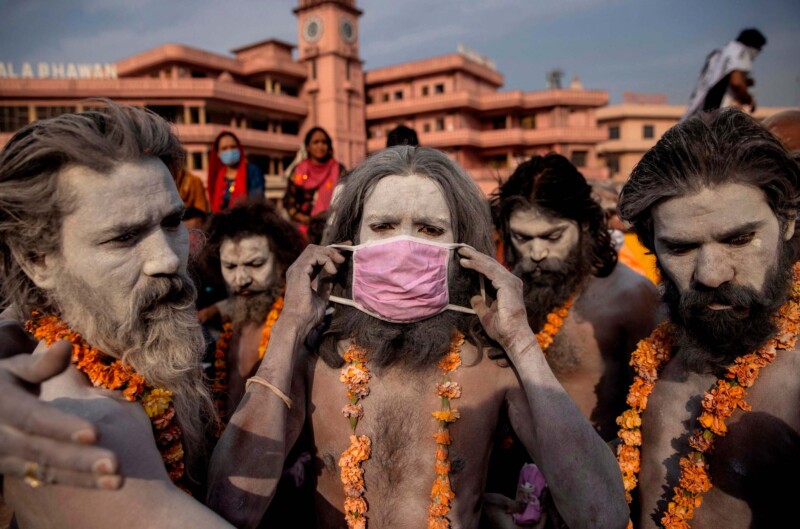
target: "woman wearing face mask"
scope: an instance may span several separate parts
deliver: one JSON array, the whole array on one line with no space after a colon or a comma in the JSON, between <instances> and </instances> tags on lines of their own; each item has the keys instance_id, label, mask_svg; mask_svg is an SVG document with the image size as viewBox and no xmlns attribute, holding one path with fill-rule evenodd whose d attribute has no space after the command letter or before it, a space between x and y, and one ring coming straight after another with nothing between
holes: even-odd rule
<instances>
[{"instance_id":1,"label":"woman wearing face mask","mask_svg":"<svg viewBox=\"0 0 800 529\"><path fill-rule=\"evenodd\" d=\"M263 197L265 190L265 179L263 174L257 166L246 161L244 151L237 137L231 131L222 131L215 139L209 159L208 188L212 212L218 212L227 208L240 199L248 197Z\"/></svg>"},{"instance_id":2,"label":"woman wearing face mask","mask_svg":"<svg viewBox=\"0 0 800 529\"><path fill-rule=\"evenodd\" d=\"M337 184L344 175L345 169L333 156L332 140L325 130L319 127L313 127L305 136L304 145L308 156L296 166L292 176L288 181L286 193L283 199L283 204L290 217L304 229L308 227L312 218L326 211L330 208L334 190Z\"/></svg>"}]
</instances>

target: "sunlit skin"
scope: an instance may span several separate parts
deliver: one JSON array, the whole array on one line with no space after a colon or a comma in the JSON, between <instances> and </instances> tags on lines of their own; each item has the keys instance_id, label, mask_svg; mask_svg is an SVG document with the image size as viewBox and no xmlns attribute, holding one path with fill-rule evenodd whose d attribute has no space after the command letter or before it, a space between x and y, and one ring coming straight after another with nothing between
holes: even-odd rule
<instances>
[{"instance_id":1,"label":"sunlit skin","mask_svg":"<svg viewBox=\"0 0 800 529\"><path fill-rule=\"evenodd\" d=\"M766 510L786 513L792 509L791 500L797 492L797 486L777 484L798 471L797 452L800 442L800 415L796 404L800 401L800 357L795 350L778 352L773 363L762 369L754 385L747 389L746 403L753 407L749 412L737 411L727 420L728 434L716 442L715 454L710 461L712 488L705 496L690 525L696 529L726 527L741 529L758 526ZM783 229L761 190L740 183L726 183L690 194L666 200L653 208L656 254L666 272L683 292L692 284L702 288L716 288L727 283L762 289L767 271L777 263L777 245L792 236L794 222L788 222ZM659 504L678 482L677 454L688 453L687 435L697 427L701 396L716 383L716 375L689 371L679 355L666 366L648 401L648 407L643 416L642 467L638 492L643 508L638 527L652 529L659 527L652 518L664 504ZM730 310L727 306L714 306L709 309Z\"/></svg>"},{"instance_id":2,"label":"sunlit skin","mask_svg":"<svg viewBox=\"0 0 800 529\"><path fill-rule=\"evenodd\" d=\"M322 163L328 154L330 150L325 134L320 131L315 131L312 135L307 146L308 153L312 160L319 163Z\"/></svg>"},{"instance_id":3,"label":"sunlit skin","mask_svg":"<svg viewBox=\"0 0 800 529\"><path fill-rule=\"evenodd\" d=\"M458 404L463 416L450 427L455 440L450 447L456 495L449 518L456 527L477 528L485 474L498 419L505 408L517 433L533 453L547 449L552 457L542 457L545 472L554 472L559 464L568 465L569 484L554 479L552 487L572 516L615 516L619 521L619 504L606 498L602 507L586 507L587 488L595 476L586 466L600 465L609 473L597 487L616 500L618 471L614 463L605 468L608 448L592 431L550 372L540 354L515 356L523 348L536 347L532 333L526 324L519 281L492 258L470 249L459 250L461 266L485 274L498 291L498 302L488 309L479 296L472 300L486 330L504 345L511 356L523 362L517 366L527 391L522 390L515 370L502 367L467 343L462 348L463 365L451 375L464 389ZM280 387L291 389L292 406L290 410L270 391L250 389L219 443L211 465L209 501L212 507L239 526L256 526L274 490L275 474L279 474L284 456L309 420L316 454L316 504L320 528L342 528L343 488L337 461L349 444L350 424L340 413L347 400L339 369L330 368L316 354L293 360L291 355L324 314L327 303L310 288L310 281L320 269L333 275L345 259L336 249L310 245L287 272L286 304L258 373ZM358 422L358 434L372 438L372 457L363 463L370 528L410 528L425 525L433 480L436 424L430 414L442 405L433 391L442 374L435 365L413 373L399 365L376 372L369 383L370 393L364 402L365 416ZM439 185L421 175L384 177L365 199L357 242L362 243L403 235L446 243L456 241L450 212ZM534 438L542 439L569 422L571 434L535 447ZM584 464L575 465L576 454L584 449L592 452ZM251 454L260 462L242 465L244 454ZM556 455L556 446L566 443L574 447ZM537 420L531 420L531 401L537 403ZM350 344L345 339L337 346L343 354ZM275 444L275 439L286 439L286 445Z\"/></svg>"}]
</instances>

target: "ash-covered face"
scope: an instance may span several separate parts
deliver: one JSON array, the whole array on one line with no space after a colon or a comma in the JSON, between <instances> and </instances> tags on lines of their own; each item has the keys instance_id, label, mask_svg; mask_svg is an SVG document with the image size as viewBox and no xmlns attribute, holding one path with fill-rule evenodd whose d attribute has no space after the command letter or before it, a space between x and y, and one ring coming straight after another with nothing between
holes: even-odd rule
<instances>
[{"instance_id":1,"label":"ash-covered face","mask_svg":"<svg viewBox=\"0 0 800 529\"><path fill-rule=\"evenodd\" d=\"M727 183L711 188L704 188L696 193L666 200L653 208L655 250L660 264L682 293L692 289L715 289L727 284L749 288L755 291L762 291L769 271L774 267L778 259L779 244L790 239L794 231L794 222L789 222L783 227L769 205L765 195L760 189L739 183ZM725 311L736 308L724 303L713 303L706 307L710 310Z\"/></svg>"},{"instance_id":2,"label":"ash-covered face","mask_svg":"<svg viewBox=\"0 0 800 529\"><path fill-rule=\"evenodd\" d=\"M580 242L580 227L576 221L568 219L558 218L547 214L535 207L519 207L514 210L509 219L510 240L517 256L515 266L520 272L529 274L533 277L544 275L549 271L561 270L568 257L574 253Z\"/></svg>"},{"instance_id":3,"label":"ash-covered face","mask_svg":"<svg viewBox=\"0 0 800 529\"><path fill-rule=\"evenodd\" d=\"M704 188L695 193L666 200L653 208L655 249L664 278L665 298L673 320L685 330L687 339L699 345L699 354L693 355L701 360L716 357L720 365L759 346L775 331L771 316L785 300L790 273L792 254L785 245L794 232L794 221L781 222L770 207L761 189L738 183L727 183L711 188Z\"/></svg>"},{"instance_id":4,"label":"ash-covered face","mask_svg":"<svg viewBox=\"0 0 800 529\"><path fill-rule=\"evenodd\" d=\"M228 238L224 239L220 247L220 258L222 275L230 293L239 296L247 296L267 292L275 285L277 278L276 258L270 247L269 239L263 235L251 235L235 241Z\"/></svg>"},{"instance_id":5,"label":"ash-covered face","mask_svg":"<svg viewBox=\"0 0 800 529\"><path fill-rule=\"evenodd\" d=\"M442 190L436 182L426 177L420 175L398 176L394 175L382 178L366 197L359 232L359 244L404 235L445 243L453 243L455 240L451 224L451 215Z\"/></svg>"}]
</instances>

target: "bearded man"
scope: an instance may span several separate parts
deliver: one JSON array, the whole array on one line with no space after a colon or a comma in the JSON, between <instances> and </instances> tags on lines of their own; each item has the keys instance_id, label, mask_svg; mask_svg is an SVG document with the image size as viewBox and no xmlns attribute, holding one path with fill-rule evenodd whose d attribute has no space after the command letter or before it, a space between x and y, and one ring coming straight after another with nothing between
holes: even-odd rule
<instances>
[{"instance_id":1,"label":"bearded man","mask_svg":"<svg viewBox=\"0 0 800 529\"><path fill-rule=\"evenodd\" d=\"M352 173L337 202L329 247L309 246L287 272L286 302L263 361L219 443L211 463L209 501L213 508L240 527L256 527L270 501L285 455L307 422L313 435L317 468L316 501L319 527L439 527L477 527L492 441L501 411L506 410L524 445L538 458L559 509L571 527L624 527L627 518L618 475L609 472L614 457L553 376L526 321L521 282L492 258L489 208L473 181L441 152L404 146L387 149L371 156ZM313 333L326 316L326 286L333 282L336 306L327 328ZM488 278L495 301L480 296L475 272ZM466 314L469 301L478 317ZM487 334L497 348L486 349ZM499 364L488 356L508 356Z\"/></svg>"},{"instance_id":2,"label":"bearded man","mask_svg":"<svg viewBox=\"0 0 800 529\"><path fill-rule=\"evenodd\" d=\"M93 426L85 440L117 454L120 470L127 478L116 493L51 484L76 482L74 472L85 468L33 459L30 454L53 454L40 439L32 439L30 451L18 444L27 438L13 429L3 428L5 449L18 457L4 457L7 472L25 479L6 479L3 493L23 528L75 527L79 528L136 527L229 527L224 521L180 489L201 493L207 422L214 419L213 407L199 371L203 342L194 307L195 289L186 275L189 236L181 218L184 208L173 179L183 166L185 153L167 123L153 114L132 108L111 105L101 110L38 121L15 134L0 155L0 243L3 259L0 276L4 299L28 318L27 330L48 345L62 339L72 343L72 366L41 386L41 397L57 408L88 420ZM20 394L3 394L15 402L26 402Z\"/></svg>"},{"instance_id":3,"label":"bearded man","mask_svg":"<svg viewBox=\"0 0 800 529\"><path fill-rule=\"evenodd\" d=\"M659 301L655 286L645 278L617 260L617 254L608 231L604 211L592 196L592 188L572 163L563 156L551 153L545 156L536 156L520 165L495 194L493 202L497 226L502 236L505 262L523 283L528 322L536 334L548 363L559 381L605 441L616 438L615 420L624 407L625 391L630 383L629 356L636 343L650 333L656 324Z\"/></svg>"},{"instance_id":4,"label":"bearded man","mask_svg":"<svg viewBox=\"0 0 800 529\"><path fill-rule=\"evenodd\" d=\"M634 519L636 527L749 528L790 526L795 514L794 503L800 491L796 477L800 469L800 363L796 342L800 315L800 272L793 235L800 196L800 169L778 140L751 118L734 109L691 118L672 128L640 161L623 190L620 203L621 216L633 226L643 244L656 254L671 318L633 352L632 363L638 371L627 402L633 407L618 418L623 442L617 450L627 490L634 501Z\"/></svg>"},{"instance_id":5,"label":"bearded man","mask_svg":"<svg viewBox=\"0 0 800 529\"><path fill-rule=\"evenodd\" d=\"M226 422L244 394L246 379L253 375L267 347L272 327L277 319L283 306L283 292L285 288L285 272L305 247L303 236L292 224L282 218L273 207L262 200L244 202L212 216L206 227L207 241L202 258L203 265L212 273L221 275L229 294L228 298L216 304L213 308L200 311L201 321L206 320L215 312L221 314L222 328L217 341L213 369L214 395L220 417Z\"/></svg>"}]
</instances>

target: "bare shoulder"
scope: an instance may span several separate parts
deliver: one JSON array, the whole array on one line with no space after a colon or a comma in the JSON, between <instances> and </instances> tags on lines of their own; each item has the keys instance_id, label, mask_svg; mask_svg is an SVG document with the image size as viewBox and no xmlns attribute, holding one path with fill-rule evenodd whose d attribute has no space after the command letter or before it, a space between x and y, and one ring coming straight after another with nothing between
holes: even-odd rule
<instances>
[{"instance_id":1,"label":"bare shoulder","mask_svg":"<svg viewBox=\"0 0 800 529\"><path fill-rule=\"evenodd\" d=\"M615 299L624 299L628 301L632 301L639 300L647 302L658 302L659 299L656 287L651 281L644 276L634 271L623 263L618 263L611 274L605 278L598 278L596 281L599 287L605 291L605 295Z\"/></svg>"}]
</instances>

